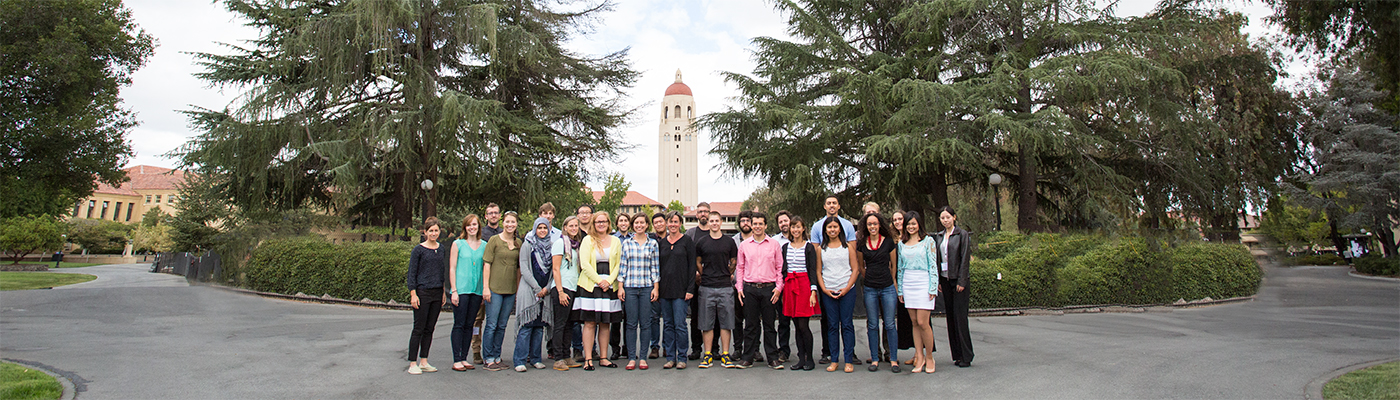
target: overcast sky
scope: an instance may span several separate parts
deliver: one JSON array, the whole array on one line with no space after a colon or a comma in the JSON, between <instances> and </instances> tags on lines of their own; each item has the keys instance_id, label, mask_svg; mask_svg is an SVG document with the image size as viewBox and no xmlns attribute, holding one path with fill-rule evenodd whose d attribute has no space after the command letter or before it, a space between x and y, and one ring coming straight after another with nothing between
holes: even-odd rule
<instances>
[{"instance_id":1,"label":"overcast sky","mask_svg":"<svg viewBox=\"0 0 1400 400\"><path fill-rule=\"evenodd\" d=\"M623 156L620 165L603 166L626 174L632 189L655 199L657 187L656 159L656 138L660 115L650 109L659 103L666 87L672 83L675 71L680 68L702 114L730 107L737 90L721 81L719 71L752 73L750 38L761 36L786 37L784 18L773 9L770 2L753 0L617 0L617 9L605 15L592 34L570 43L573 50L596 55L629 47L633 68L642 73L626 100L633 107L646 105L631 123L619 131L636 148ZM135 111L141 124L128 135L135 153L130 164L173 167L176 161L164 156L195 135L181 111L196 106L213 109L224 109L240 93L212 88L192 75L201 71L188 52L229 53L220 43L240 44L257 36L257 31L247 27L220 4L204 0L125 0L138 24L159 41L153 58L133 76L133 84L121 91L127 107ZM761 182L724 176L717 167L718 159L705 153L713 146L703 131L700 143L700 201L743 201ZM1261 20L1270 13L1263 5L1229 1L1223 6L1243 11L1250 19L1249 34L1254 38L1273 34L1274 29ZM1122 1L1117 11L1121 15L1141 15L1152 9L1153 1ZM1303 67L1289 66L1296 80ZM601 191L600 179L588 184Z\"/></svg>"}]
</instances>

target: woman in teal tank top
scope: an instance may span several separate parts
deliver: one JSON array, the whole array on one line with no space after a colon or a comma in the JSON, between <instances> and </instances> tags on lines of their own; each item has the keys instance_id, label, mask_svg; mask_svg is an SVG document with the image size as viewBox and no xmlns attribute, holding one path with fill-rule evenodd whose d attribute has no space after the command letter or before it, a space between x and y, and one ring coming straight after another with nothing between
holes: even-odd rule
<instances>
[{"instance_id":1,"label":"woman in teal tank top","mask_svg":"<svg viewBox=\"0 0 1400 400\"><path fill-rule=\"evenodd\" d=\"M480 222L477 215L471 214L464 218L462 228L462 238L453 241L449 261L449 282L454 321L450 339L452 347L454 360L453 369L459 371L476 368L467 361L468 347L472 337L472 324L482 303L483 271L484 256L486 244L480 237Z\"/></svg>"}]
</instances>

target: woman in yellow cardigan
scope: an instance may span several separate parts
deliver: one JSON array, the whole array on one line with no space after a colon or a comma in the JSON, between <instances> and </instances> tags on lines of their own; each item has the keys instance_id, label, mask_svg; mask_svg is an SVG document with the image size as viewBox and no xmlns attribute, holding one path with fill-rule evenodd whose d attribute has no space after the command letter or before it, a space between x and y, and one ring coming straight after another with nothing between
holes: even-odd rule
<instances>
[{"instance_id":1,"label":"woman in yellow cardigan","mask_svg":"<svg viewBox=\"0 0 1400 400\"><path fill-rule=\"evenodd\" d=\"M592 231L582 240L578 252L580 260L580 271L577 294L572 313L572 320L583 321L583 354L592 356L595 343L601 343L599 366L616 369L617 365L609 361L607 344L610 339L610 324L623 320L622 305L617 294L618 277L622 246L620 240L609 233L610 217L607 212L598 212L591 215ZM584 365L584 370L591 371L596 370L591 357Z\"/></svg>"}]
</instances>

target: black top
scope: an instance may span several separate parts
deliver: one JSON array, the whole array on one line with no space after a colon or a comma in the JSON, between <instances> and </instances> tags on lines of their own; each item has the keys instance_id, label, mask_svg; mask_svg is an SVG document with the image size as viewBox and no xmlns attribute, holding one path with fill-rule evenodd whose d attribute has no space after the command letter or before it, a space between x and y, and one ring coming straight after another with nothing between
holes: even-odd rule
<instances>
[{"instance_id":1,"label":"black top","mask_svg":"<svg viewBox=\"0 0 1400 400\"><path fill-rule=\"evenodd\" d=\"M696 251L693 240L683 234L674 244L664 237L658 240L660 265L659 269L660 275L658 294L660 298L671 299L683 299L687 293L692 293L695 279L696 267Z\"/></svg>"},{"instance_id":2,"label":"black top","mask_svg":"<svg viewBox=\"0 0 1400 400\"><path fill-rule=\"evenodd\" d=\"M879 289L894 285L894 280L890 269L891 263L890 253L895 250L895 242L892 238L884 237L878 248L873 250L869 249L867 240L858 240L857 249L860 253L865 263L864 270L864 280L863 285L870 288Z\"/></svg>"},{"instance_id":3,"label":"black top","mask_svg":"<svg viewBox=\"0 0 1400 400\"><path fill-rule=\"evenodd\" d=\"M737 259L738 247L730 236L722 236L717 240L708 235L704 235L696 243L696 256L700 258L703 268L699 286L714 288L732 287L734 283L729 265L730 259Z\"/></svg>"},{"instance_id":4,"label":"black top","mask_svg":"<svg viewBox=\"0 0 1400 400\"><path fill-rule=\"evenodd\" d=\"M709 236L709 230L705 229L703 230L699 226L691 227L683 233L691 239L693 243L698 243L698 239L702 236Z\"/></svg>"},{"instance_id":5,"label":"black top","mask_svg":"<svg viewBox=\"0 0 1400 400\"><path fill-rule=\"evenodd\" d=\"M955 226L948 245L948 278L954 285L969 286L970 276L970 256L974 245L971 240L971 233ZM944 231L933 232L935 240L935 246L941 246L944 239ZM941 263L944 261L941 252L935 251L937 255L937 262Z\"/></svg>"},{"instance_id":6,"label":"black top","mask_svg":"<svg viewBox=\"0 0 1400 400\"><path fill-rule=\"evenodd\" d=\"M483 222L480 229L481 237L482 242L489 242L490 238L503 232L503 225L494 228Z\"/></svg>"},{"instance_id":7,"label":"black top","mask_svg":"<svg viewBox=\"0 0 1400 400\"><path fill-rule=\"evenodd\" d=\"M411 250L406 279L408 290L420 290L444 287L444 277L446 269L446 261L449 246L439 243L438 249L429 249L420 244L416 246Z\"/></svg>"}]
</instances>

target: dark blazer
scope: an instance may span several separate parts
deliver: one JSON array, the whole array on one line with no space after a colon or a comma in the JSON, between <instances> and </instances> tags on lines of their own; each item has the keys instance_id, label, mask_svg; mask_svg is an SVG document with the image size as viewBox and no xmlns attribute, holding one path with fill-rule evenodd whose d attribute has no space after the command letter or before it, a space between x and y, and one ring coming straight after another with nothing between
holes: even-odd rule
<instances>
[{"instance_id":1,"label":"dark blazer","mask_svg":"<svg viewBox=\"0 0 1400 400\"><path fill-rule=\"evenodd\" d=\"M804 246L805 262L805 267L807 272L810 285L820 287L821 285L817 279L817 273L813 270L817 269L816 263L820 256L817 252L815 245L811 242L807 242ZM786 279L789 273L789 264L786 257L786 252L789 248L789 244L783 244L780 248L780 255L783 259L782 279Z\"/></svg>"},{"instance_id":2,"label":"dark blazer","mask_svg":"<svg viewBox=\"0 0 1400 400\"><path fill-rule=\"evenodd\" d=\"M948 278L956 285L967 287L970 279L970 261L973 245L970 233L955 225L952 234L949 238L948 251L949 256L948 265ZM944 239L944 234L941 230L933 233L936 246L941 246ZM942 253L935 250L940 264L943 262Z\"/></svg>"}]
</instances>

